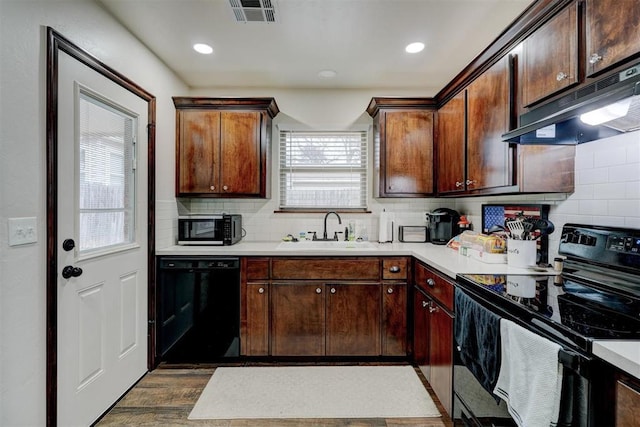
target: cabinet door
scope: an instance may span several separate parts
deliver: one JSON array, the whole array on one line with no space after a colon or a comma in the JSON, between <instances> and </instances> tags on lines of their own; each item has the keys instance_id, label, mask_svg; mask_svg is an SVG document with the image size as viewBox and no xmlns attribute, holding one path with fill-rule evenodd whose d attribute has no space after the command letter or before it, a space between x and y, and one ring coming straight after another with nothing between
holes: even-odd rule
<instances>
[{"instance_id":1,"label":"cabinet door","mask_svg":"<svg viewBox=\"0 0 640 427\"><path fill-rule=\"evenodd\" d=\"M432 388L438 397L448 414L451 415L452 403L453 347L453 317L434 301L431 306L430 331L429 338L430 342L429 346L430 384Z\"/></svg>"},{"instance_id":2,"label":"cabinet door","mask_svg":"<svg viewBox=\"0 0 640 427\"><path fill-rule=\"evenodd\" d=\"M413 300L413 361L421 370L429 382L430 380L429 357L429 344L430 318L429 305L431 298L421 291L418 287L414 287Z\"/></svg>"},{"instance_id":3,"label":"cabinet door","mask_svg":"<svg viewBox=\"0 0 640 427\"><path fill-rule=\"evenodd\" d=\"M637 0L586 0L586 68L588 77L617 64L632 56L637 56L640 52L640 7Z\"/></svg>"},{"instance_id":4,"label":"cabinet door","mask_svg":"<svg viewBox=\"0 0 640 427\"><path fill-rule=\"evenodd\" d=\"M539 29L524 42L523 57L523 102L526 106L558 92L577 83L579 78L578 73L578 23L577 4L571 4Z\"/></svg>"},{"instance_id":5,"label":"cabinet door","mask_svg":"<svg viewBox=\"0 0 640 427\"><path fill-rule=\"evenodd\" d=\"M218 191L219 185L217 171L220 155L220 113L216 111L185 110L178 112L177 145L176 153L177 195L195 193L210 193Z\"/></svg>"},{"instance_id":6,"label":"cabinet door","mask_svg":"<svg viewBox=\"0 0 640 427\"><path fill-rule=\"evenodd\" d=\"M260 195L262 174L261 163L261 113L250 111L241 112L233 111L223 111L221 115L221 147L220 178L221 192L231 194Z\"/></svg>"},{"instance_id":7,"label":"cabinet door","mask_svg":"<svg viewBox=\"0 0 640 427\"><path fill-rule=\"evenodd\" d=\"M241 343L242 354L250 356L265 356L269 354L269 287L268 283L248 283L246 289L246 336L244 342Z\"/></svg>"},{"instance_id":8,"label":"cabinet door","mask_svg":"<svg viewBox=\"0 0 640 427\"><path fill-rule=\"evenodd\" d=\"M303 283L273 283L271 289L271 307L272 319L271 342L271 353L275 356L319 356L325 354L325 298L323 285Z\"/></svg>"},{"instance_id":9,"label":"cabinet door","mask_svg":"<svg viewBox=\"0 0 640 427\"><path fill-rule=\"evenodd\" d=\"M384 113L385 126L383 152L384 160L383 171L384 177L383 181L385 186L380 192L385 195L425 195L433 193L433 112L428 110L403 110L399 111L388 111Z\"/></svg>"},{"instance_id":10,"label":"cabinet door","mask_svg":"<svg viewBox=\"0 0 640 427\"><path fill-rule=\"evenodd\" d=\"M638 416L637 411L640 406L640 387L634 387L619 380L616 383L616 414L615 427L640 427L640 419Z\"/></svg>"},{"instance_id":11,"label":"cabinet door","mask_svg":"<svg viewBox=\"0 0 640 427\"><path fill-rule=\"evenodd\" d=\"M465 136L466 119L465 121L466 91L463 91L450 100L438 110L436 124L436 168L437 193L447 193L462 192L465 188L466 153Z\"/></svg>"},{"instance_id":12,"label":"cabinet door","mask_svg":"<svg viewBox=\"0 0 640 427\"><path fill-rule=\"evenodd\" d=\"M507 143L503 142L501 136L509 130L510 120L510 74L509 57L504 57L471 83L468 88L468 122L467 145L467 176L465 182L469 191L512 185L512 161L510 157L512 153Z\"/></svg>"},{"instance_id":13,"label":"cabinet door","mask_svg":"<svg viewBox=\"0 0 640 427\"><path fill-rule=\"evenodd\" d=\"M327 355L334 356L340 355L359 356L369 356L380 355L380 284L331 284L327 286L326 349Z\"/></svg>"},{"instance_id":14,"label":"cabinet door","mask_svg":"<svg viewBox=\"0 0 640 427\"><path fill-rule=\"evenodd\" d=\"M407 285L403 283L389 284L383 282L382 287L382 356L407 356Z\"/></svg>"}]
</instances>

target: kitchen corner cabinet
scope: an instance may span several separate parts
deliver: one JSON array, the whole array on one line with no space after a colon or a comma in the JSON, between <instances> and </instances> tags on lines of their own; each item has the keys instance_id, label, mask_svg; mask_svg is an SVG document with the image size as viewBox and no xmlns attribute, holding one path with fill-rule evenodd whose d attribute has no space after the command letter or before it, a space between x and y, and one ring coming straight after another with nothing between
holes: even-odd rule
<instances>
[{"instance_id":1,"label":"kitchen corner cabinet","mask_svg":"<svg viewBox=\"0 0 640 427\"><path fill-rule=\"evenodd\" d=\"M512 191L515 184L513 177L513 148L502 140L502 134L510 129L512 109L510 98L511 82L510 57L505 56L484 72L465 89L442 106L437 112L436 127L436 170L438 195L474 194L493 194L508 190Z\"/></svg>"},{"instance_id":2,"label":"kitchen corner cabinet","mask_svg":"<svg viewBox=\"0 0 640 427\"><path fill-rule=\"evenodd\" d=\"M588 77L609 69L627 59L640 56L640 6L637 0L585 0L586 69Z\"/></svg>"},{"instance_id":3,"label":"kitchen corner cabinet","mask_svg":"<svg viewBox=\"0 0 640 427\"><path fill-rule=\"evenodd\" d=\"M413 330L414 362L420 367L432 388L448 414L452 411L453 377L453 304L454 284L422 263L417 262L415 267L414 280L414 326Z\"/></svg>"},{"instance_id":4,"label":"kitchen corner cabinet","mask_svg":"<svg viewBox=\"0 0 640 427\"><path fill-rule=\"evenodd\" d=\"M220 198L247 197L265 198L269 196L268 174L267 170L272 123L279 110L273 98L195 98L173 97L176 110L176 197L216 197Z\"/></svg>"},{"instance_id":5,"label":"kitchen corner cabinet","mask_svg":"<svg viewBox=\"0 0 640 427\"><path fill-rule=\"evenodd\" d=\"M523 106L528 106L574 85L579 83L578 19L578 3L572 3L561 11L525 40L523 44L522 67L522 98Z\"/></svg>"},{"instance_id":6,"label":"kitchen corner cabinet","mask_svg":"<svg viewBox=\"0 0 640 427\"><path fill-rule=\"evenodd\" d=\"M374 185L375 197L426 197L434 194L433 163L433 133L435 101L429 98L377 98L373 97L366 111L373 119L375 163Z\"/></svg>"}]
</instances>

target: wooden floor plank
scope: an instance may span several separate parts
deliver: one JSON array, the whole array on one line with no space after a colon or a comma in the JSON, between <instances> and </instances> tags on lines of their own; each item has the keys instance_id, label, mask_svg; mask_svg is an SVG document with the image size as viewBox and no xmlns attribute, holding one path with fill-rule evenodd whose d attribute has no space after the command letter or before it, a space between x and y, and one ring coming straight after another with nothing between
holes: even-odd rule
<instances>
[{"instance_id":1,"label":"wooden floor plank","mask_svg":"<svg viewBox=\"0 0 640 427\"><path fill-rule=\"evenodd\" d=\"M355 419L253 419L231 420L188 420L188 416L215 369L210 367L194 369L157 369L149 373L138 382L95 426L103 427L132 425L174 427L190 426L225 427L334 427L452 427L452 422L446 414L441 418L393 418L389 419L377 418ZM444 414L444 410L424 376L417 370L418 375L441 413Z\"/></svg>"}]
</instances>

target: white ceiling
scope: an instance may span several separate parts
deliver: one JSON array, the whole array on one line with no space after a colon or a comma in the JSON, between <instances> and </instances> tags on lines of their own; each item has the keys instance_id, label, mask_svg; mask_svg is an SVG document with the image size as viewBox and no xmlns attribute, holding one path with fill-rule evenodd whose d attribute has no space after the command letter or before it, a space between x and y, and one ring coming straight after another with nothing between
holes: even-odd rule
<instances>
[{"instance_id":1,"label":"white ceiling","mask_svg":"<svg viewBox=\"0 0 640 427\"><path fill-rule=\"evenodd\" d=\"M533 0L274 0L277 23L254 22L237 23L228 0L97 0L191 87L331 88L384 89L427 89L435 93L448 83L485 48L530 4ZM199 55L190 47L197 42L210 44L215 50L211 55ZM423 41L427 47L418 54L407 54L403 47L414 41ZM318 77L318 72L326 69L336 70L337 76L331 79Z\"/></svg>"}]
</instances>

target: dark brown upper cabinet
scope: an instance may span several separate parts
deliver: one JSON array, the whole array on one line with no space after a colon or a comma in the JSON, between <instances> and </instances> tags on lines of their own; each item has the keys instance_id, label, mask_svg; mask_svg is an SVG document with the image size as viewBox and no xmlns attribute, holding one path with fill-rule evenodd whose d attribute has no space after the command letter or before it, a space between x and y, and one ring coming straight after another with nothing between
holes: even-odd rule
<instances>
[{"instance_id":1,"label":"dark brown upper cabinet","mask_svg":"<svg viewBox=\"0 0 640 427\"><path fill-rule=\"evenodd\" d=\"M442 195L495 193L503 190L513 190L513 152L511 146L502 141L501 135L509 130L512 115L510 56L505 56L484 72L464 90L451 99L438 110L436 124L436 164L438 193Z\"/></svg>"},{"instance_id":2,"label":"dark brown upper cabinet","mask_svg":"<svg viewBox=\"0 0 640 427\"><path fill-rule=\"evenodd\" d=\"M573 3L561 11L524 41L523 45L522 72L522 102L525 107L557 93L562 90L577 84L579 80L578 19L578 3Z\"/></svg>"},{"instance_id":3,"label":"dark brown upper cabinet","mask_svg":"<svg viewBox=\"0 0 640 427\"><path fill-rule=\"evenodd\" d=\"M433 159L433 133L435 102L428 98L372 98L367 111L373 119L375 161L374 184L375 197L426 197L434 194Z\"/></svg>"},{"instance_id":4,"label":"dark brown upper cabinet","mask_svg":"<svg viewBox=\"0 0 640 427\"><path fill-rule=\"evenodd\" d=\"M629 58L640 56L640 5L638 0L585 0L586 64L587 76L593 76L618 64Z\"/></svg>"},{"instance_id":5,"label":"dark brown upper cabinet","mask_svg":"<svg viewBox=\"0 0 640 427\"><path fill-rule=\"evenodd\" d=\"M271 135L272 120L279 111L273 98L195 98L173 97L176 108L176 197L217 197L222 198L245 197L265 198L269 196L269 178L267 161Z\"/></svg>"},{"instance_id":6,"label":"dark brown upper cabinet","mask_svg":"<svg viewBox=\"0 0 640 427\"><path fill-rule=\"evenodd\" d=\"M463 193L466 189L465 181L466 177L466 89L451 99L437 111L436 126L436 161L435 165L438 194Z\"/></svg>"}]
</instances>

